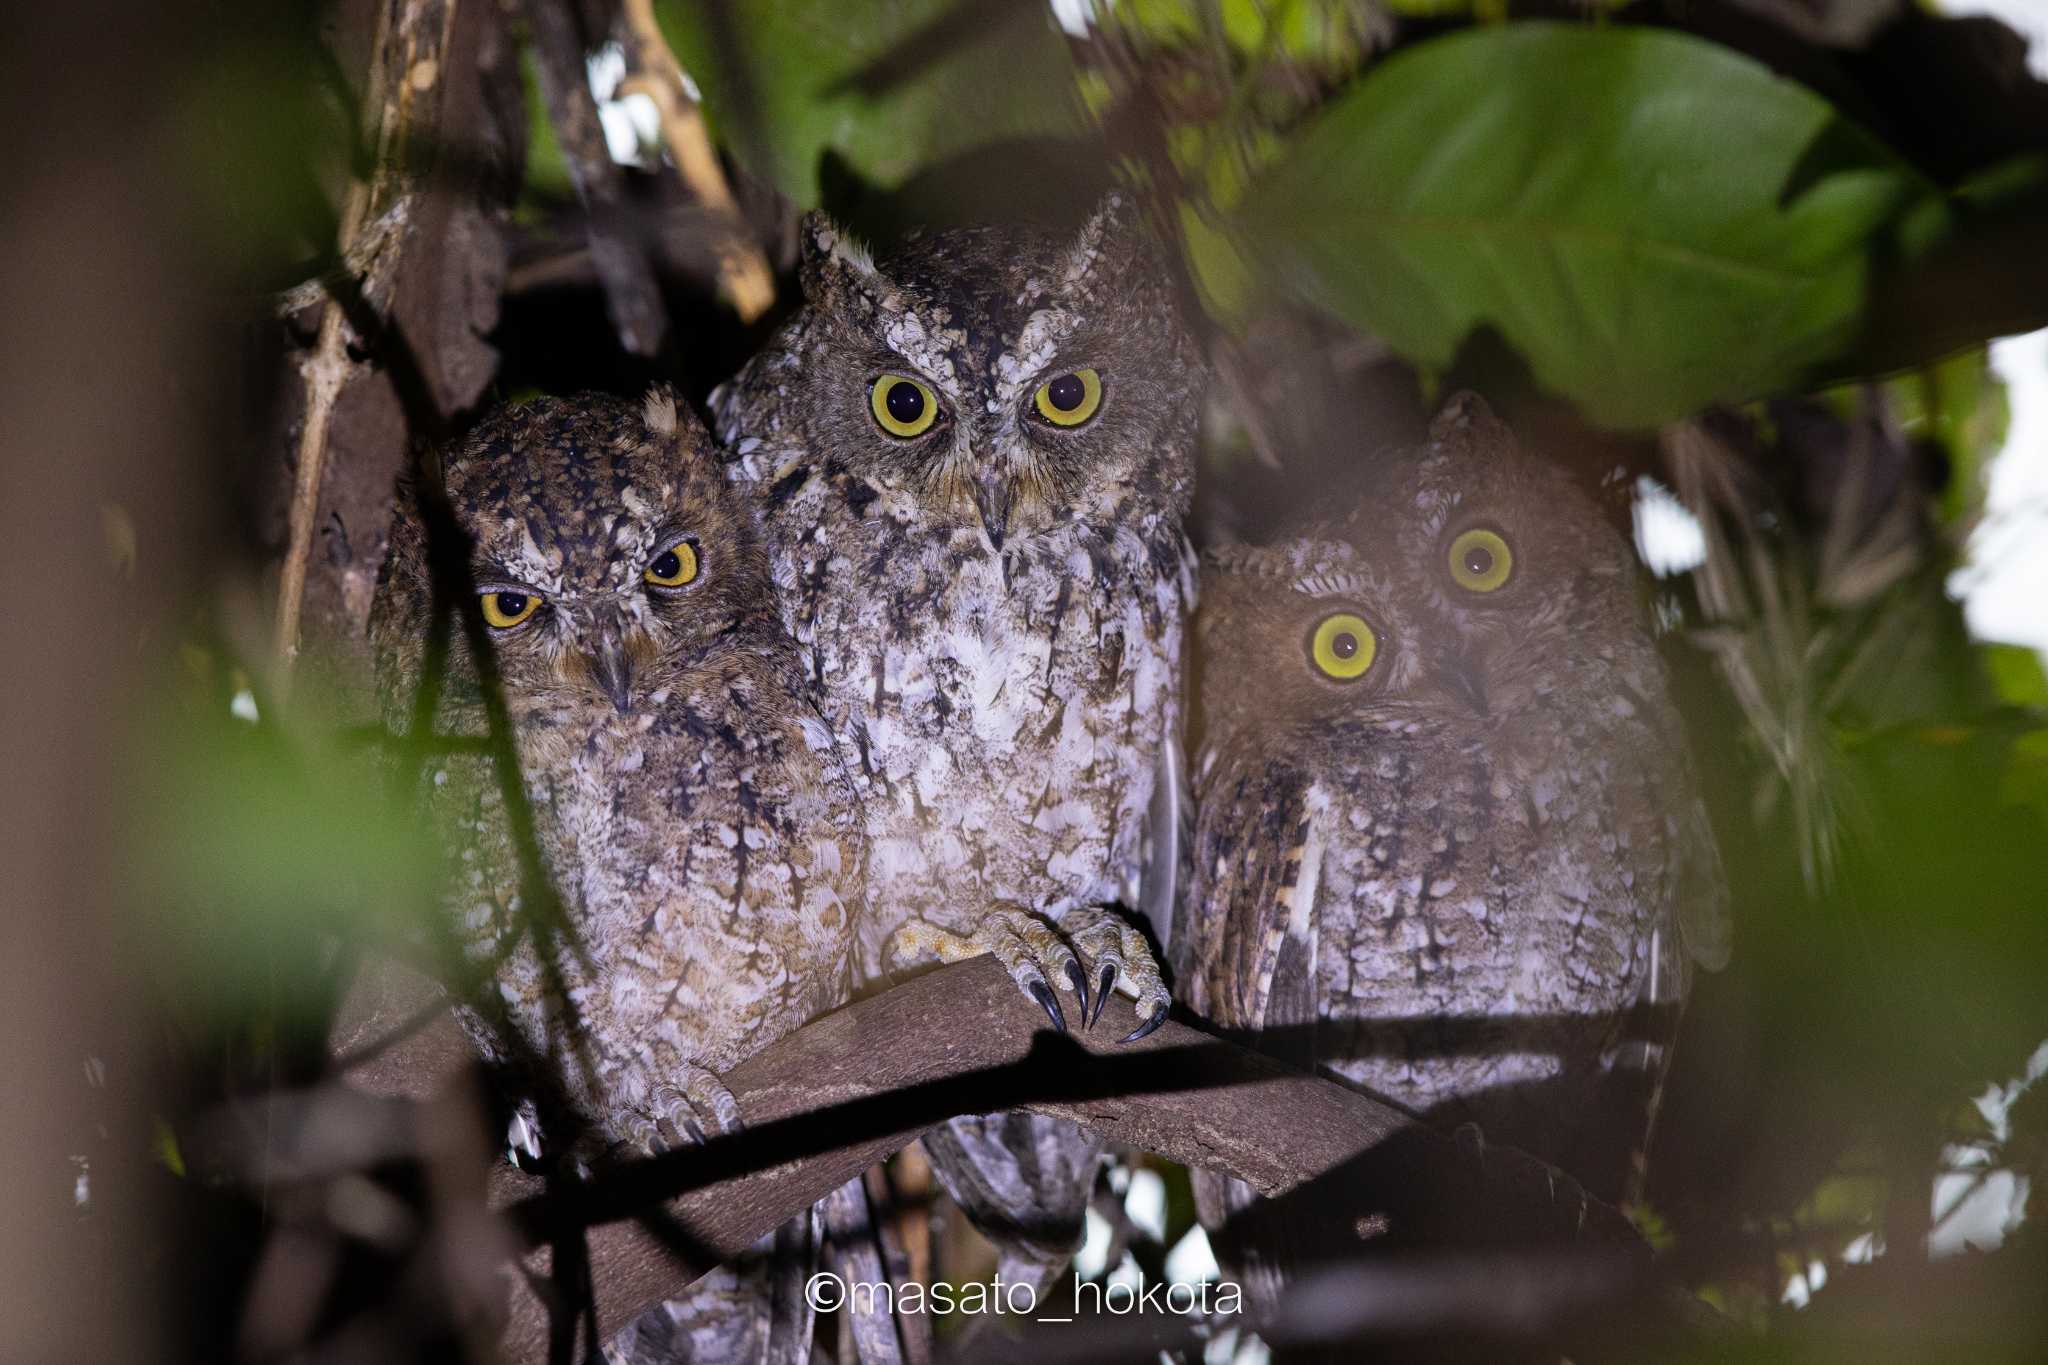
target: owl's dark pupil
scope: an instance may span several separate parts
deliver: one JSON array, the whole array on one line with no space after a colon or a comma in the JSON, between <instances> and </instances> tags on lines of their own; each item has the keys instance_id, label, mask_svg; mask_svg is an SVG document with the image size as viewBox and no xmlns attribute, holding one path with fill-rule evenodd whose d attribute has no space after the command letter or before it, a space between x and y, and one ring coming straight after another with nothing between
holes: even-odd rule
<instances>
[{"instance_id":1,"label":"owl's dark pupil","mask_svg":"<svg viewBox=\"0 0 2048 1365\"><path fill-rule=\"evenodd\" d=\"M525 608L528 600L525 594L501 592L496 595L498 610L506 616L518 616Z\"/></svg>"},{"instance_id":2,"label":"owl's dark pupil","mask_svg":"<svg viewBox=\"0 0 2048 1365\"><path fill-rule=\"evenodd\" d=\"M922 392L912 383L899 381L892 384L885 398L885 405L892 418L902 425L912 425L922 417L925 409L925 402Z\"/></svg>"},{"instance_id":3,"label":"owl's dark pupil","mask_svg":"<svg viewBox=\"0 0 2048 1365\"><path fill-rule=\"evenodd\" d=\"M1340 660L1349 660L1357 654L1359 646L1356 636L1348 631L1336 635L1331 642L1332 653Z\"/></svg>"},{"instance_id":4,"label":"owl's dark pupil","mask_svg":"<svg viewBox=\"0 0 2048 1365\"><path fill-rule=\"evenodd\" d=\"M659 578L673 578L679 576L682 568L677 554L672 550L660 555L652 566L653 574Z\"/></svg>"},{"instance_id":5,"label":"owl's dark pupil","mask_svg":"<svg viewBox=\"0 0 2048 1365\"><path fill-rule=\"evenodd\" d=\"M1073 411L1083 403L1086 393L1084 381L1076 374L1067 374L1054 379L1048 386L1048 399L1053 407L1063 412Z\"/></svg>"},{"instance_id":6,"label":"owl's dark pupil","mask_svg":"<svg viewBox=\"0 0 2048 1365\"><path fill-rule=\"evenodd\" d=\"M1494 563L1493 552L1482 546L1474 546L1467 550L1464 561L1464 565L1468 572L1475 576L1483 576L1490 572Z\"/></svg>"}]
</instances>

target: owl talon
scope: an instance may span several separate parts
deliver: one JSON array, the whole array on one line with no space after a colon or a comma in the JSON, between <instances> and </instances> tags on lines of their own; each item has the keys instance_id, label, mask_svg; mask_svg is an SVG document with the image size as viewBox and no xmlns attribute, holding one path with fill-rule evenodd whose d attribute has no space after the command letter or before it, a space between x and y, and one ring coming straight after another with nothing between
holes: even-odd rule
<instances>
[{"instance_id":1,"label":"owl talon","mask_svg":"<svg viewBox=\"0 0 2048 1365\"><path fill-rule=\"evenodd\" d=\"M613 1137L628 1146L653 1155L703 1143L715 1136L734 1134L744 1129L736 1098L715 1073L694 1064L669 1064L659 1072L673 1078L653 1086L644 1104L624 1114L614 1127Z\"/></svg>"},{"instance_id":2,"label":"owl talon","mask_svg":"<svg viewBox=\"0 0 2048 1365\"><path fill-rule=\"evenodd\" d=\"M1066 965L1066 971L1069 979L1078 998L1079 1018L1084 1029L1093 1025L1090 1013L1090 994L1085 975L1077 959L1069 959Z\"/></svg>"},{"instance_id":3,"label":"owl talon","mask_svg":"<svg viewBox=\"0 0 2048 1365\"><path fill-rule=\"evenodd\" d=\"M1055 1028L1063 1034L1069 1031L1059 1004L1050 986L1041 980L1032 982L1029 988L1030 993L1042 1007Z\"/></svg>"},{"instance_id":4,"label":"owl talon","mask_svg":"<svg viewBox=\"0 0 2048 1365\"><path fill-rule=\"evenodd\" d=\"M1120 914L1106 907L1077 907L1060 920L1060 929L1097 974L1098 985L1093 1016L1087 1022L1090 1027L1103 1011L1113 990L1120 989L1135 1000L1141 1024L1125 1043L1147 1035L1162 1024L1172 1001L1144 933Z\"/></svg>"},{"instance_id":5,"label":"owl talon","mask_svg":"<svg viewBox=\"0 0 2048 1365\"><path fill-rule=\"evenodd\" d=\"M1051 1024L1062 1033L1070 1032L1053 983L1062 982L1077 994L1085 1020L1089 1003L1085 971L1075 953L1046 917L1006 904L989 910L969 934L960 934L917 920L894 933L887 946L888 959L900 965L933 958L950 963L985 954L993 955L1008 972L1020 991L1042 1008Z\"/></svg>"},{"instance_id":6,"label":"owl talon","mask_svg":"<svg viewBox=\"0 0 2048 1365\"><path fill-rule=\"evenodd\" d=\"M1119 1040L1119 1044L1127 1044L1142 1039L1157 1030L1166 1020L1168 1013L1167 1007L1163 1005L1155 1010L1128 1034Z\"/></svg>"}]
</instances>

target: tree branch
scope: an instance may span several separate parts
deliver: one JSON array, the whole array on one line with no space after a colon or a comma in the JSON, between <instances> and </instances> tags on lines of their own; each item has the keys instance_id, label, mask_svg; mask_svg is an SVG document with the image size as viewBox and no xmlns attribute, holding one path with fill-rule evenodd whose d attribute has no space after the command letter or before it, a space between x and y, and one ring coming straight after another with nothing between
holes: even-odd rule
<instances>
[{"instance_id":1,"label":"tree branch","mask_svg":"<svg viewBox=\"0 0 2048 1365\"><path fill-rule=\"evenodd\" d=\"M657 107L664 137L681 179L699 202L717 218L718 285L743 323L753 323L774 303L774 279L759 245L750 238L714 151L702 113L685 89L683 72L660 29L651 0L624 0L623 13L633 40L635 74L622 88L647 94Z\"/></svg>"},{"instance_id":2,"label":"tree branch","mask_svg":"<svg viewBox=\"0 0 2048 1365\"><path fill-rule=\"evenodd\" d=\"M543 1299L555 1244L583 1243L591 1283L599 1287L598 1330L607 1336L859 1172L953 1115L1017 1106L1078 1121L1116 1142L1242 1179L1263 1194L1386 1216L1361 1219L1360 1236L1461 1237L1476 1213L1488 1231L1641 1249L1622 1214L1584 1194L1567 1176L1517 1151L1453 1142L1367 1096L1172 1021L1148 1038L1124 1047L1114 1041L1136 1025L1135 1008L1117 996L1092 1032L1078 1037L1057 1036L992 959L979 958L918 976L809 1024L749 1059L724 1078L739 1100L747 1131L691 1150L624 1165L583 1186L566 1189L506 1166L492 1175L492 1204L513 1219L532 1251L513 1300L501 1347L508 1361L546 1361L554 1327ZM423 1045L420 1034L355 1064L349 1079L384 1094L419 1094L467 1052L444 1015L437 1044ZM371 1015L393 1022L417 1017L417 999L384 984ZM360 1005L346 1031L357 1041L365 1035Z\"/></svg>"}]
</instances>

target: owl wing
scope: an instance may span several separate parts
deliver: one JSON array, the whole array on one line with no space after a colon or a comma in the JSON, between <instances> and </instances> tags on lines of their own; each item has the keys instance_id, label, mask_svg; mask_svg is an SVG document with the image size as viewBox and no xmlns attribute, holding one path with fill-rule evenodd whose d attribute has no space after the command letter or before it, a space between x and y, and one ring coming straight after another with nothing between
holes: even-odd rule
<instances>
[{"instance_id":1,"label":"owl wing","mask_svg":"<svg viewBox=\"0 0 2048 1365\"><path fill-rule=\"evenodd\" d=\"M1266 1035L1252 1040L1262 1050L1312 1069L1317 1049L1315 884L1321 859L1308 778L1299 772L1249 758L1222 769L1204 788L1190 861L1189 912L1183 921L1186 991L1194 1010L1229 1031ZM1215 1240L1227 1276L1244 1286L1250 1303L1270 1307L1278 1297L1293 1240L1287 1227L1240 1226L1238 1220L1259 1202L1250 1186L1210 1171L1194 1170L1190 1173L1199 1219Z\"/></svg>"},{"instance_id":2,"label":"owl wing","mask_svg":"<svg viewBox=\"0 0 2048 1365\"><path fill-rule=\"evenodd\" d=\"M1144 853L1138 908L1157 934L1161 948L1170 953L1177 905L1188 874L1187 861L1192 840L1193 807L1187 787L1184 750L1178 732L1169 732L1158 755L1152 797L1146 814L1141 843Z\"/></svg>"},{"instance_id":3,"label":"owl wing","mask_svg":"<svg viewBox=\"0 0 2048 1365\"><path fill-rule=\"evenodd\" d=\"M1676 875L1679 930L1685 947L1694 962L1708 971L1719 971L1729 963L1732 953L1732 925L1729 907L1729 893L1714 833L1703 801L1695 798L1680 819Z\"/></svg>"},{"instance_id":4,"label":"owl wing","mask_svg":"<svg viewBox=\"0 0 2048 1365\"><path fill-rule=\"evenodd\" d=\"M1251 1032L1285 1029L1266 1049L1313 1066L1317 935L1314 911L1315 884L1321 860L1308 778L1294 770L1246 764L1214 789L1223 799L1204 802L1195 840L1195 908L1191 918L1194 969L1190 985L1195 1009L1227 1028Z\"/></svg>"},{"instance_id":5,"label":"owl wing","mask_svg":"<svg viewBox=\"0 0 2048 1365\"><path fill-rule=\"evenodd\" d=\"M1154 776L1154 786L1141 833L1142 861L1139 908L1151 925L1162 949L1171 954L1171 941L1189 872L1188 858L1193 836L1194 808L1187 777L1182 708L1176 688L1169 696ZM1192 614L1196 604L1198 564L1193 548L1185 535L1179 535L1175 545L1178 597L1183 612ZM1184 673L1185 659L1169 660ZM1186 637L1175 631L1177 641Z\"/></svg>"}]
</instances>

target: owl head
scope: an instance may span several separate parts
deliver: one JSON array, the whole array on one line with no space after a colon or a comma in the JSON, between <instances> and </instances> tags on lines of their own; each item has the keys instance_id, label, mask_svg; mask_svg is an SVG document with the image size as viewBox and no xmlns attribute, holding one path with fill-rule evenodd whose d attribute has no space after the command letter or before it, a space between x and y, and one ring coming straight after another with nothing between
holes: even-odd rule
<instances>
[{"instance_id":1,"label":"owl head","mask_svg":"<svg viewBox=\"0 0 2048 1365\"><path fill-rule=\"evenodd\" d=\"M660 704L669 689L716 652L746 642L746 624L772 620L770 585L749 515L734 500L702 425L663 388L637 402L599 394L533 400L496 409L440 459L450 533L461 542L472 589L457 609L475 614L514 721L567 720L582 712L631 713ZM371 624L382 679L417 687L432 613L430 508L416 484L404 488ZM480 684L468 643L476 631L453 629L444 691L453 706L478 700Z\"/></svg>"},{"instance_id":2,"label":"owl head","mask_svg":"<svg viewBox=\"0 0 2048 1365\"><path fill-rule=\"evenodd\" d=\"M801 274L807 307L792 326L805 340L793 349L802 374L774 376L795 386L783 411L807 451L864 479L902 492L927 522L940 528L981 529L992 549L1066 522L1124 519L1157 507L1178 517L1190 495L1199 361L1178 317L1173 290L1123 197L1111 194L1073 236L1017 227L987 227L912 234L891 253L876 259L820 214L803 223Z\"/></svg>"},{"instance_id":3,"label":"owl head","mask_svg":"<svg viewBox=\"0 0 2048 1365\"><path fill-rule=\"evenodd\" d=\"M1654 651L1640 623L1630 550L1593 501L1562 471L1527 453L1479 397L1461 393L1434 419L1427 444L1375 465L1371 490L1343 520L1311 523L1274 547L1227 547L1208 556L1195 632L1204 741L1270 733L1276 718L1325 739L1344 726L1448 726L1512 731L1515 714L1562 691L1578 696L1619 687L1654 688Z\"/></svg>"}]
</instances>

